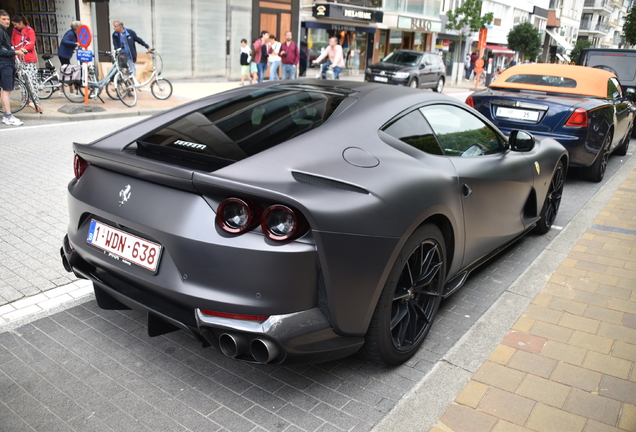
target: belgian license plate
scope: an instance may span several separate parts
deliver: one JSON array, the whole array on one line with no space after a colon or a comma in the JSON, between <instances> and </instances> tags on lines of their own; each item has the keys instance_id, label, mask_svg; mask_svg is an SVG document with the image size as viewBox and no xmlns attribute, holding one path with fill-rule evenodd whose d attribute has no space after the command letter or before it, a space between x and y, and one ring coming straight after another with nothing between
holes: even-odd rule
<instances>
[{"instance_id":1,"label":"belgian license plate","mask_svg":"<svg viewBox=\"0 0 636 432\"><path fill-rule=\"evenodd\" d=\"M509 108L497 107L496 113L497 117L509 118L523 120L533 121L537 121L539 117L539 112L535 111L517 109Z\"/></svg>"},{"instance_id":2,"label":"belgian license plate","mask_svg":"<svg viewBox=\"0 0 636 432\"><path fill-rule=\"evenodd\" d=\"M384 82L388 82L388 78L384 77L375 76L374 79L375 81Z\"/></svg>"},{"instance_id":3,"label":"belgian license plate","mask_svg":"<svg viewBox=\"0 0 636 432\"><path fill-rule=\"evenodd\" d=\"M162 246L112 227L92 219L90 225L86 242L103 250L116 259L120 259L127 264L132 263L139 266L154 272L156 271L162 250Z\"/></svg>"}]
</instances>

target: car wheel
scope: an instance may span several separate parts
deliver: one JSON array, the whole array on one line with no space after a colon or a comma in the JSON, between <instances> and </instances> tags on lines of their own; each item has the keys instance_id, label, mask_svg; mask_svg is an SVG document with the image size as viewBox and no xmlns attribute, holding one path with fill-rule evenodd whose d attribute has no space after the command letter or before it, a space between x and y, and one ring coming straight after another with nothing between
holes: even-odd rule
<instances>
[{"instance_id":1,"label":"car wheel","mask_svg":"<svg viewBox=\"0 0 636 432\"><path fill-rule=\"evenodd\" d=\"M612 134L608 133L594 162L591 166L581 169L580 174L581 178L599 183L603 179L609 159Z\"/></svg>"},{"instance_id":2,"label":"car wheel","mask_svg":"<svg viewBox=\"0 0 636 432\"><path fill-rule=\"evenodd\" d=\"M538 234L544 234L548 232L555 220L560 206L565 180L565 171L563 162L560 160L553 175L551 181L540 216L541 217L533 231Z\"/></svg>"},{"instance_id":3,"label":"car wheel","mask_svg":"<svg viewBox=\"0 0 636 432\"><path fill-rule=\"evenodd\" d=\"M630 138L633 136L633 132L634 128L632 125L632 128L625 138L624 141L621 146L616 149L614 153L619 156L625 156L627 153L630 142Z\"/></svg>"},{"instance_id":4,"label":"car wheel","mask_svg":"<svg viewBox=\"0 0 636 432\"><path fill-rule=\"evenodd\" d=\"M369 360L379 363L400 364L412 357L424 340L432 325L440 304L442 291L445 282L446 262L446 255L444 239L440 231L436 226L428 224L417 229L405 244L392 269L376 306L361 354Z\"/></svg>"},{"instance_id":5,"label":"car wheel","mask_svg":"<svg viewBox=\"0 0 636 432\"><path fill-rule=\"evenodd\" d=\"M440 93L443 91L444 85L444 79L442 78L440 78L437 83L435 88L433 88L433 91Z\"/></svg>"},{"instance_id":6,"label":"car wheel","mask_svg":"<svg viewBox=\"0 0 636 432\"><path fill-rule=\"evenodd\" d=\"M418 82L417 78L413 78L409 81L408 86L411 88L418 88Z\"/></svg>"}]
</instances>

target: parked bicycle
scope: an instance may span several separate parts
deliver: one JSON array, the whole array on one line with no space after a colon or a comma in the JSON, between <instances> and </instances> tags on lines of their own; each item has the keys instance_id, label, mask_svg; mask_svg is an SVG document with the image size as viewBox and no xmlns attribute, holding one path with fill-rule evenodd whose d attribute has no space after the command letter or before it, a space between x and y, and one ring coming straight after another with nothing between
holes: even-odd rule
<instances>
[{"instance_id":1,"label":"parked bicycle","mask_svg":"<svg viewBox=\"0 0 636 432\"><path fill-rule=\"evenodd\" d=\"M137 101L137 92L133 78L128 72L123 69L117 60L118 58L120 49L113 51L99 51L99 53L110 55L113 63L113 66L102 80L98 80L95 65L88 65L88 72L87 81L90 99L101 99L101 92L105 89L110 98L121 100L126 106L133 107ZM68 100L75 103L80 103L84 101L84 87L80 84L64 85L63 88L64 93ZM114 89L116 96L112 94Z\"/></svg>"},{"instance_id":2,"label":"parked bicycle","mask_svg":"<svg viewBox=\"0 0 636 432\"><path fill-rule=\"evenodd\" d=\"M142 87L148 84L152 81L150 88L151 92L156 99L164 100L170 97L173 91L173 88L171 82L165 78L161 76L162 62L161 56L154 50L146 52L151 56L152 64L152 72L149 78L142 83L135 84L136 89Z\"/></svg>"},{"instance_id":3,"label":"parked bicycle","mask_svg":"<svg viewBox=\"0 0 636 432\"><path fill-rule=\"evenodd\" d=\"M47 99L56 91L61 90L61 84L59 80L58 72L53 64L51 60L54 56L50 55L43 55L42 57L45 62L45 68L38 68L38 79L39 81L36 85L37 91L40 99Z\"/></svg>"},{"instance_id":4,"label":"parked bicycle","mask_svg":"<svg viewBox=\"0 0 636 432\"><path fill-rule=\"evenodd\" d=\"M12 113L16 113L20 111L30 102L32 103L34 108L38 113L42 113L41 107L37 104L34 96L36 87L32 83L30 78L26 72L24 66L24 61L22 57L16 56L15 63L16 72L15 73L14 88L11 93L10 102L10 108ZM13 47L13 49L20 48L26 41ZM0 108L0 112L4 113Z\"/></svg>"}]
</instances>

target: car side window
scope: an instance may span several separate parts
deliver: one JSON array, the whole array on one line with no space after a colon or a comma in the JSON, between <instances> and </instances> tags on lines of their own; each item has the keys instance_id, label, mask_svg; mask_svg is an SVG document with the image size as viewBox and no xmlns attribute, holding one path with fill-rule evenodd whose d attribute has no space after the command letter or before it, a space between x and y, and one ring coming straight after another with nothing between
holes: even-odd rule
<instances>
[{"instance_id":1,"label":"car side window","mask_svg":"<svg viewBox=\"0 0 636 432\"><path fill-rule=\"evenodd\" d=\"M608 81L608 98L613 99L621 98L622 96L622 91L620 85L616 79L611 77Z\"/></svg>"},{"instance_id":2,"label":"car side window","mask_svg":"<svg viewBox=\"0 0 636 432\"><path fill-rule=\"evenodd\" d=\"M503 153L502 139L493 129L476 116L468 111L452 105L432 105L419 109L422 113L432 128L442 146L444 153L448 156L455 156L472 157Z\"/></svg>"},{"instance_id":3,"label":"car side window","mask_svg":"<svg viewBox=\"0 0 636 432\"><path fill-rule=\"evenodd\" d=\"M423 64L425 64L427 66L434 65L433 60L431 55L425 55Z\"/></svg>"},{"instance_id":4,"label":"car side window","mask_svg":"<svg viewBox=\"0 0 636 432\"><path fill-rule=\"evenodd\" d=\"M444 155L437 141L433 132L428 124L419 110L415 110L393 122L384 128L384 132L403 142L424 152L435 155Z\"/></svg>"}]
</instances>

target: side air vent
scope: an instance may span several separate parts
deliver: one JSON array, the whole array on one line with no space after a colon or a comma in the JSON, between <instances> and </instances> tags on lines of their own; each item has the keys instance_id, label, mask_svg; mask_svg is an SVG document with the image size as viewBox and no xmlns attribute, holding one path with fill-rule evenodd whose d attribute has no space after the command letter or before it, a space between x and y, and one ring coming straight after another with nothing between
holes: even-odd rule
<instances>
[{"instance_id":1,"label":"side air vent","mask_svg":"<svg viewBox=\"0 0 636 432\"><path fill-rule=\"evenodd\" d=\"M338 189L359 193L364 194L368 194L370 193L366 190L357 186L346 183L325 178L307 174L296 172L292 172L292 175L297 182L323 187Z\"/></svg>"}]
</instances>

